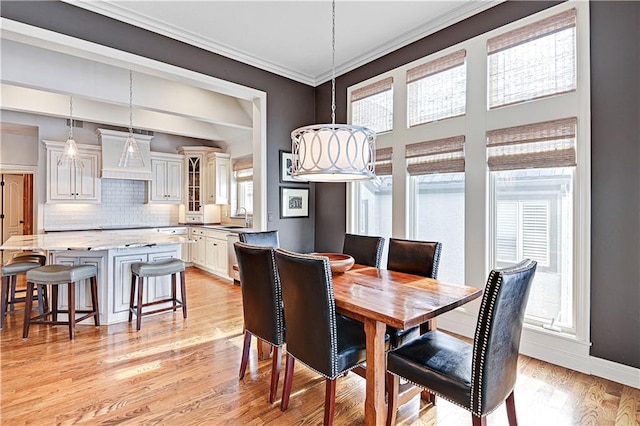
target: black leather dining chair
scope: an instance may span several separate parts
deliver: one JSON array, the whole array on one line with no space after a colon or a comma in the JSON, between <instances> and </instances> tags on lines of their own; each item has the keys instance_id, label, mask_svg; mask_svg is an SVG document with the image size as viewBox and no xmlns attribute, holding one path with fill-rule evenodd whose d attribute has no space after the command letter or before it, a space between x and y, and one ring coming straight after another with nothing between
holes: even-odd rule
<instances>
[{"instance_id":1,"label":"black leather dining chair","mask_svg":"<svg viewBox=\"0 0 640 426\"><path fill-rule=\"evenodd\" d=\"M492 270L488 278L478 316L473 345L435 329L387 353L388 426L395 423L399 377L403 378L470 411L474 426L486 425L486 416L506 400L508 420L511 426L517 425L514 398L514 390L517 374L517 365L520 340L526 304L537 265L535 261L527 259L509 268Z\"/></svg>"},{"instance_id":2,"label":"black leather dining chair","mask_svg":"<svg viewBox=\"0 0 640 426\"><path fill-rule=\"evenodd\" d=\"M440 258L443 245L439 242L433 242L409 240L390 238L389 245L387 269L390 270L437 279ZM420 334L420 327L415 327L404 330L399 330L388 325L386 332L390 335L392 347L397 347L419 336Z\"/></svg>"},{"instance_id":3,"label":"black leather dining chair","mask_svg":"<svg viewBox=\"0 0 640 426\"><path fill-rule=\"evenodd\" d=\"M334 294L330 268L328 258L294 253L278 249L275 254L281 281L287 331L287 351L284 388L281 404L281 411L287 411L292 385L292 378L296 359L326 378L326 386L324 416L324 425L332 424L335 408L336 378L351 369L366 361L366 342L363 324L345 317L336 313Z\"/></svg>"},{"instance_id":4,"label":"black leather dining chair","mask_svg":"<svg viewBox=\"0 0 640 426\"><path fill-rule=\"evenodd\" d=\"M380 267L381 258L385 239L382 237L369 236L352 234L347 233L345 236L343 246L343 253L352 256L354 259L355 263L368 266Z\"/></svg>"},{"instance_id":5,"label":"black leather dining chair","mask_svg":"<svg viewBox=\"0 0 640 426\"><path fill-rule=\"evenodd\" d=\"M274 403L280 375L281 357L281 348L285 341L285 323L280 282L275 260L274 249L270 247L249 245L238 241L234 246L237 258L241 282L244 320L244 341L239 376L240 380L244 378L249 356L252 335L272 345L273 349L272 369L269 402Z\"/></svg>"},{"instance_id":6,"label":"black leather dining chair","mask_svg":"<svg viewBox=\"0 0 640 426\"><path fill-rule=\"evenodd\" d=\"M244 232L239 234L239 238L240 242L257 246L267 246L277 248L279 247L279 235L277 230L271 230L273 231L250 232Z\"/></svg>"}]
</instances>

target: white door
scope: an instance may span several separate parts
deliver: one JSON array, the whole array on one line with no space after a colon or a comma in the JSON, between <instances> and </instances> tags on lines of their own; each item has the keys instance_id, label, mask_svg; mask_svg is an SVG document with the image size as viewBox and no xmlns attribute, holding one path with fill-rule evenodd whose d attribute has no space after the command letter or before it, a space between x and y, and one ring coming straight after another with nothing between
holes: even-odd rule
<instances>
[{"instance_id":1,"label":"white door","mask_svg":"<svg viewBox=\"0 0 640 426\"><path fill-rule=\"evenodd\" d=\"M23 200L24 188L24 179L23 175L3 174L4 189L2 192L2 202L4 218L2 221L2 244L12 236L23 234L24 222L24 204ZM3 252L3 261L12 257L14 252Z\"/></svg>"}]
</instances>

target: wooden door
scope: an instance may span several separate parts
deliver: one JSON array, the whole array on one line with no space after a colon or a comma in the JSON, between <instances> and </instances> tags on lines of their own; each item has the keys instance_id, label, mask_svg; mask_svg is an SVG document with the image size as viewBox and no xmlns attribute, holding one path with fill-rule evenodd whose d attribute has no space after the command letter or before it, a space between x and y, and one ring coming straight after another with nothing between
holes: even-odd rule
<instances>
[{"instance_id":1,"label":"wooden door","mask_svg":"<svg viewBox=\"0 0 640 426\"><path fill-rule=\"evenodd\" d=\"M2 177L3 186L2 197L2 213L4 216L2 220L2 244L12 236L23 235L24 227L24 175L4 174ZM14 252L3 252L3 262L13 256Z\"/></svg>"}]
</instances>

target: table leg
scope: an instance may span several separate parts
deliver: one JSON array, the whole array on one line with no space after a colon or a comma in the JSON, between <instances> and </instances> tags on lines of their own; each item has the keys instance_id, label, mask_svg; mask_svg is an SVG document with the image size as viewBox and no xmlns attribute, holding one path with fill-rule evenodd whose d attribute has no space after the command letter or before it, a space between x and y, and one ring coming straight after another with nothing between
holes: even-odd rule
<instances>
[{"instance_id":1,"label":"table leg","mask_svg":"<svg viewBox=\"0 0 640 426\"><path fill-rule=\"evenodd\" d=\"M271 355L272 345L260 339L257 339L257 343L258 357L259 360L264 360L269 359Z\"/></svg>"},{"instance_id":2,"label":"table leg","mask_svg":"<svg viewBox=\"0 0 640 426\"><path fill-rule=\"evenodd\" d=\"M386 409L385 404L385 385L386 359L384 339L386 327L384 323L369 319L365 319L366 347L367 362L366 375L365 425L381 425L385 424Z\"/></svg>"}]
</instances>

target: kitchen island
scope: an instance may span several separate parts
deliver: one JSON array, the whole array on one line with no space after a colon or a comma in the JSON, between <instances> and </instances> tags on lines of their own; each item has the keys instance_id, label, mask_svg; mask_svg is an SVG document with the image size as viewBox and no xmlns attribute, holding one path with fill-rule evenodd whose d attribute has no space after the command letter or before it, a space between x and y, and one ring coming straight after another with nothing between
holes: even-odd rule
<instances>
[{"instance_id":1,"label":"kitchen island","mask_svg":"<svg viewBox=\"0 0 640 426\"><path fill-rule=\"evenodd\" d=\"M98 287L100 319L102 324L112 324L128 320L129 301L131 281L131 264L135 262L150 262L173 258L181 258L182 245L190 242L187 236L167 234L144 230L107 232L94 231L12 236L0 248L4 250L38 250L48 252L49 264L80 265L88 264L97 266L98 276ZM171 281L169 276L149 279L148 289L145 293L145 303L168 298L171 294ZM76 309L90 309L91 304L90 293L87 285L78 285L76 291ZM59 308L66 309L66 286L60 287Z\"/></svg>"}]
</instances>

